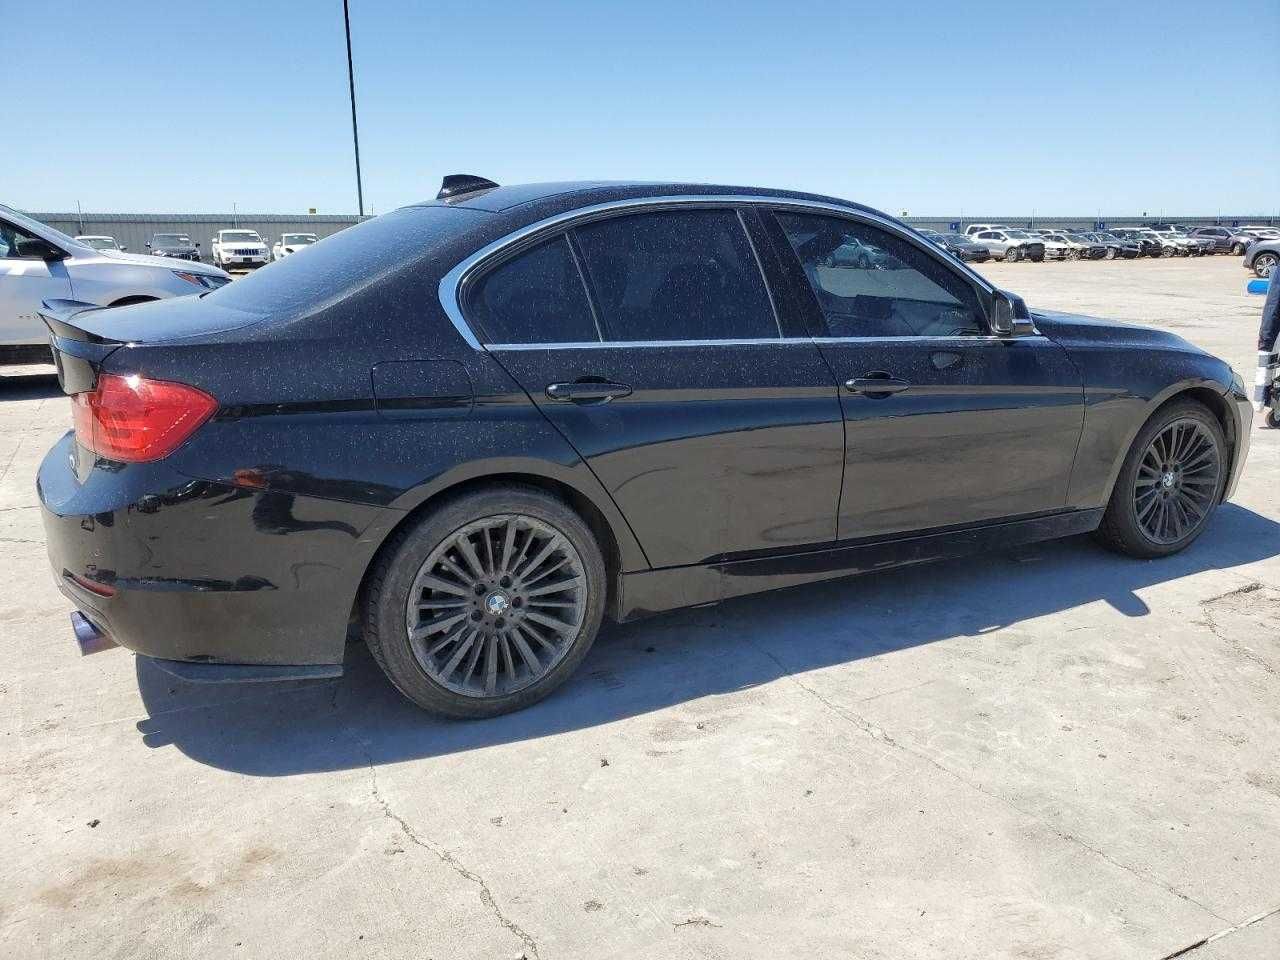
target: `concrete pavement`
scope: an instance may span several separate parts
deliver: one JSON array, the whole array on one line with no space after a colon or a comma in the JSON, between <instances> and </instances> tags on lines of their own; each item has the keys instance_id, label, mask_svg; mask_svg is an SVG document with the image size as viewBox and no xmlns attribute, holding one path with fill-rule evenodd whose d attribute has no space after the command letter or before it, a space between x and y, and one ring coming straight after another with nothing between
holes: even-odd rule
<instances>
[{"instance_id":1,"label":"concrete pavement","mask_svg":"<svg viewBox=\"0 0 1280 960\"><path fill-rule=\"evenodd\" d=\"M1238 494L1194 548L1168 561L1139 562L1109 555L1085 538L752 598L606 630L575 680L544 704L491 722L450 724L424 716L394 693L362 647L352 646L341 682L246 688L189 687L117 650L80 659L47 567L32 483L39 458L69 423L68 403L48 377L0 381L0 893L0 955L18 958L138 957L603 958L1164 958L1190 946L1193 960L1273 960L1280 955L1280 649L1280 431L1254 430L1252 458ZM1201 260L995 265L980 268L1034 305L1158 323L1228 358L1250 380L1260 298L1247 298L1237 257Z\"/></svg>"}]
</instances>

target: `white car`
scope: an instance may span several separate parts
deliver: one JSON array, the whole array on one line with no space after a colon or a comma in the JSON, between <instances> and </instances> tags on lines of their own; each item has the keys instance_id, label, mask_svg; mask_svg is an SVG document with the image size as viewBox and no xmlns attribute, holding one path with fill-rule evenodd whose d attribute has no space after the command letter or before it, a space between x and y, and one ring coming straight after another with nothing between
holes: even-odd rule
<instances>
[{"instance_id":1,"label":"white car","mask_svg":"<svg viewBox=\"0 0 1280 960\"><path fill-rule=\"evenodd\" d=\"M1162 245L1172 245L1177 256L1188 256L1200 253L1199 246L1192 243L1190 239L1174 230L1169 228L1159 229L1152 228L1150 232L1157 236L1161 241Z\"/></svg>"},{"instance_id":2,"label":"white car","mask_svg":"<svg viewBox=\"0 0 1280 960\"><path fill-rule=\"evenodd\" d=\"M211 240L210 251L212 262L217 266L225 270L234 268L253 269L263 266L270 261L270 254L267 246L257 231L245 229L227 229L219 231L216 237Z\"/></svg>"},{"instance_id":3,"label":"white car","mask_svg":"<svg viewBox=\"0 0 1280 960\"><path fill-rule=\"evenodd\" d=\"M968 225L964 230L965 235L972 240L977 234L987 231L1002 231L1011 229L1008 225L1002 224L992 224L974 223Z\"/></svg>"},{"instance_id":4,"label":"white car","mask_svg":"<svg viewBox=\"0 0 1280 960\"><path fill-rule=\"evenodd\" d=\"M107 252L127 252L127 247L121 246L114 237L103 235L77 235L74 239L96 250Z\"/></svg>"},{"instance_id":5,"label":"white car","mask_svg":"<svg viewBox=\"0 0 1280 960\"><path fill-rule=\"evenodd\" d=\"M318 235L311 233L286 233L272 246L272 260L279 260L318 241Z\"/></svg>"},{"instance_id":6,"label":"white car","mask_svg":"<svg viewBox=\"0 0 1280 960\"><path fill-rule=\"evenodd\" d=\"M224 271L198 263L183 263L180 269L170 260L142 255L99 250L0 204L0 358L7 362L51 362L47 328L36 314L45 300L74 300L101 306L118 306L204 292L231 281Z\"/></svg>"}]
</instances>

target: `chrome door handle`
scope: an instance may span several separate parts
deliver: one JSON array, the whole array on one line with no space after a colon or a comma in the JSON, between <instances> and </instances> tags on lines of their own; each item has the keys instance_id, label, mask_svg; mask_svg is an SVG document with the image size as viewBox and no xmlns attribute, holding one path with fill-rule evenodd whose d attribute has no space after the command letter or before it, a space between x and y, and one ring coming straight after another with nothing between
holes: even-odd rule
<instances>
[{"instance_id":1,"label":"chrome door handle","mask_svg":"<svg viewBox=\"0 0 1280 960\"><path fill-rule=\"evenodd\" d=\"M871 376L851 379L845 382L845 388L852 393L870 396L886 396L908 390L911 384L906 380L886 376Z\"/></svg>"},{"instance_id":2,"label":"chrome door handle","mask_svg":"<svg viewBox=\"0 0 1280 960\"><path fill-rule=\"evenodd\" d=\"M581 382L553 383L547 386L545 392L549 400L580 403L589 402L603 402L632 394L632 388L624 384L609 382Z\"/></svg>"}]
</instances>

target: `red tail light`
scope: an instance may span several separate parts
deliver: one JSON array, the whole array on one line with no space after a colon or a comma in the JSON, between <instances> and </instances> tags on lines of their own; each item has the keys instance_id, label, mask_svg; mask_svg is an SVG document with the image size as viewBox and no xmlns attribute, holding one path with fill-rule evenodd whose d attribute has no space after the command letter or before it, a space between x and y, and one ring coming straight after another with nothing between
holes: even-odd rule
<instances>
[{"instance_id":1,"label":"red tail light","mask_svg":"<svg viewBox=\"0 0 1280 960\"><path fill-rule=\"evenodd\" d=\"M71 396L76 440L87 449L105 458L118 461L137 462L158 460L173 452L218 408L217 400L202 391L184 384L146 379L136 375L124 376L100 374L95 389Z\"/></svg>"}]
</instances>

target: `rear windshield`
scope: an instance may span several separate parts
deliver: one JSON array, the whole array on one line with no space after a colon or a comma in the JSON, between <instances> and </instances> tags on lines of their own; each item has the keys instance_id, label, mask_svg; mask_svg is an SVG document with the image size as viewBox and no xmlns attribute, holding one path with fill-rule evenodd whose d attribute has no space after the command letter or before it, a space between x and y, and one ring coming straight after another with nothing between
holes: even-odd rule
<instances>
[{"instance_id":1,"label":"rear windshield","mask_svg":"<svg viewBox=\"0 0 1280 960\"><path fill-rule=\"evenodd\" d=\"M225 307L254 312L270 312L281 317L316 311L438 249L466 229L477 225L490 214L440 205L403 208L348 228L329 237L304 257L289 257L205 295L203 300Z\"/></svg>"}]
</instances>

